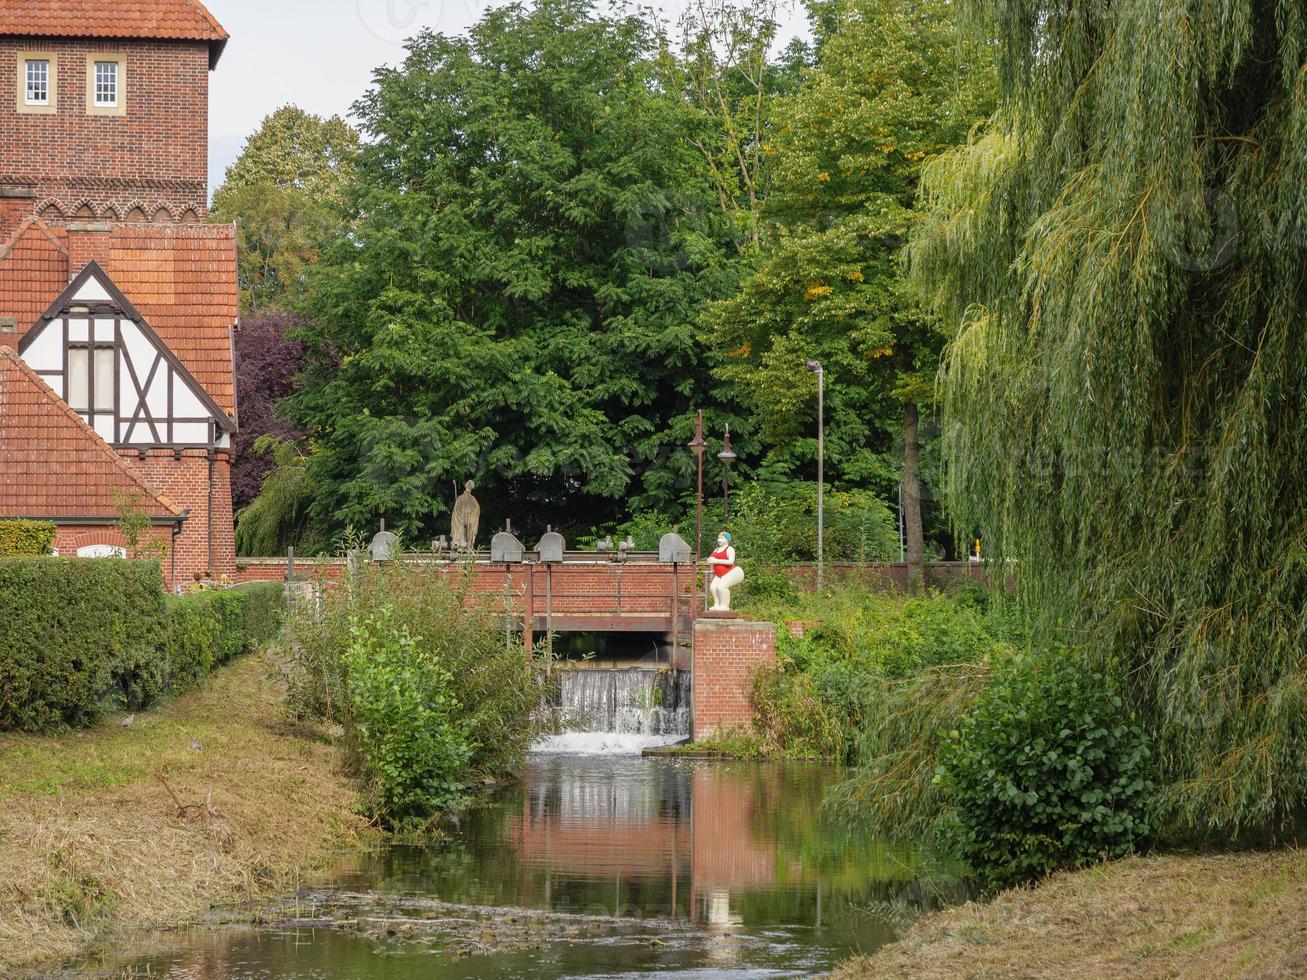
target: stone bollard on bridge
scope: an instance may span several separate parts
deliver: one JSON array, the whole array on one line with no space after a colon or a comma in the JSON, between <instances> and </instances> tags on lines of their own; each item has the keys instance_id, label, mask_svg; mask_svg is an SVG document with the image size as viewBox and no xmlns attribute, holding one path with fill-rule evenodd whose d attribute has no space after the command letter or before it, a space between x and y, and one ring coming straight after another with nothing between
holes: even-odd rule
<instances>
[{"instance_id":1,"label":"stone bollard on bridge","mask_svg":"<svg viewBox=\"0 0 1307 980\"><path fill-rule=\"evenodd\" d=\"M741 619L702 617L695 621L693 644L693 689L692 737L697 743L717 733L750 727L756 715L752 695L753 674L757 668L776 664L776 627L774 623L748 621Z\"/></svg>"}]
</instances>

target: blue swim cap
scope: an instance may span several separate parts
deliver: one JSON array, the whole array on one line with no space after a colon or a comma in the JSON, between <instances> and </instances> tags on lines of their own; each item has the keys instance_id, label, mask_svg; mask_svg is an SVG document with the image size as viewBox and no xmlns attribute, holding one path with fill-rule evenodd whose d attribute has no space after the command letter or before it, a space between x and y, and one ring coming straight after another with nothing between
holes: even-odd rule
<instances>
[{"instance_id":1,"label":"blue swim cap","mask_svg":"<svg viewBox=\"0 0 1307 980\"><path fill-rule=\"evenodd\" d=\"M728 544L733 544L733 536L730 532L722 531L722 537L724 537Z\"/></svg>"}]
</instances>

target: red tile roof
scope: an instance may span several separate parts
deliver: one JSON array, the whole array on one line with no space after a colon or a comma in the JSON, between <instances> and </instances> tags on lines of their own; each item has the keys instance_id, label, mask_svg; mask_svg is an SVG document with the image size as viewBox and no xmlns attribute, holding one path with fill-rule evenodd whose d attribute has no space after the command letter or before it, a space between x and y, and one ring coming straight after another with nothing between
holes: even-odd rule
<instances>
[{"instance_id":1,"label":"red tile roof","mask_svg":"<svg viewBox=\"0 0 1307 980\"><path fill-rule=\"evenodd\" d=\"M93 0L0 0L0 35L55 37L156 38L210 42L211 47L211 64L215 64L229 35L199 0L120 0L110 3Z\"/></svg>"},{"instance_id":2,"label":"red tile roof","mask_svg":"<svg viewBox=\"0 0 1307 980\"><path fill-rule=\"evenodd\" d=\"M67 252L63 238L38 219L29 219L19 226L8 241L0 245L0 316L17 318L18 332L15 344L66 287L69 281Z\"/></svg>"},{"instance_id":3,"label":"red tile roof","mask_svg":"<svg viewBox=\"0 0 1307 980\"><path fill-rule=\"evenodd\" d=\"M122 495L139 497L144 513L153 518L177 518L182 510L152 488L25 364L12 348L0 346L0 517L57 518L105 518L110 524L119 518Z\"/></svg>"},{"instance_id":4,"label":"red tile roof","mask_svg":"<svg viewBox=\"0 0 1307 980\"><path fill-rule=\"evenodd\" d=\"M230 225L186 225L112 224L107 231L73 231L32 219L24 223L6 246L0 246L0 316L18 319L17 343L86 264L96 260L159 336L223 410L234 419L236 413L232 341L232 329L239 315L235 228Z\"/></svg>"}]
</instances>

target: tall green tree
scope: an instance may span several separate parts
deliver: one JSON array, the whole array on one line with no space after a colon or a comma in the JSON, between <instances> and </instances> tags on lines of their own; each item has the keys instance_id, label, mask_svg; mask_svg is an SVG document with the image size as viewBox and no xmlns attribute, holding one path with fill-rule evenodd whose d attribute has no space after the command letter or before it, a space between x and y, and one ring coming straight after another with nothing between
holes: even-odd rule
<instances>
[{"instance_id":1,"label":"tall green tree","mask_svg":"<svg viewBox=\"0 0 1307 980\"><path fill-rule=\"evenodd\" d=\"M729 237L702 154L689 142L703 122L658 82L662 38L637 16L600 16L586 0L544 0L533 8L515 4L490 12L464 36L418 35L401 67L382 69L356 109L366 138L350 179L350 233L325 250L310 279L305 309L317 326L306 335L311 367L290 411L313 437L314 518L327 526L370 525L379 518L417 538L447 526L441 521L463 479L477 479L486 525L510 518L531 534L546 522L583 529L674 501L688 485L694 410L715 399L694 317L732 274Z\"/></svg>"},{"instance_id":2,"label":"tall green tree","mask_svg":"<svg viewBox=\"0 0 1307 980\"><path fill-rule=\"evenodd\" d=\"M1002 41L1002 103L989 128L968 146L929 165L925 179L930 216L913 245L914 273L954 330L942 373L950 495L960 526L983 528L989 554L1016 574L1025 600L1048 632L1062 632L1116 660L1134 707L1152 728L1164 784L1159 809L1175 828L1219 836L1287 833L1307 812L1307 485L1307 229L1307 18L1300 0L1205 0L1168 4L1139 0L1087 5L1031 0L971 5L978 32Z\"/></svg>"},{"instance_id":3,"label":"tall green tree","mask_svg":"<svg viewBox=\"0 0 1307 980\"><path fill-rule=\"evenodd\" d=\"M314 243L339 231L345 185L359 142L357 133L339 117L322 118L288 105L268 116L247 142L239 158L227 170L223 185L214 193L212 219L238 223L238 251L242 306L245 312L281 306L287 292L298 285L308 264L315 259Z\"/></svg>"},{"instance_id":4,"label":"tall green tree","mask_svg":"<svg viewBox=\"0 0 1307 980\"><path fill-rule=\"evenodd\" d=\"M796 39L776 58L773 53L780 33L779 0L694 0L680 20L680 52L664 59L671 66L669 86L680 93L706 124L686 136L703 155L723 213L731 217L740 250L759 243L761 205L768 185L769 160L764 148L773 129L777 97L796 90L811 53L807 44Z\"/></svg>"},{"instance_id":5,"label":"tall green tree","mask_svg":"<svg viewBox=\"0 0 1307 980\"><path fill-rule=\"evenodd\" d=\"M970 129L992 111L996 83L990 51L958 32L949 0L853 0L829 16L817 67L805 76L802 89L782 99L771 112L778 125L758 149L770 160L771 181L761 207L764 235L737 295L713 307L708 317L724 361L719 373L751 414L767 453L761 472L777 479L811 474L815 452L816 378L804 369L809 360L820 360L828 376L829 469L837 485L871 485L888 494L903 474L910 559L920 569L923 555L918 475L919 405L931 403L941 334L904 285L900 254L913 223L918 176L922 163L965 140ZM902 438L902 464L894 447Z\"/></svg>"}]
</instances>

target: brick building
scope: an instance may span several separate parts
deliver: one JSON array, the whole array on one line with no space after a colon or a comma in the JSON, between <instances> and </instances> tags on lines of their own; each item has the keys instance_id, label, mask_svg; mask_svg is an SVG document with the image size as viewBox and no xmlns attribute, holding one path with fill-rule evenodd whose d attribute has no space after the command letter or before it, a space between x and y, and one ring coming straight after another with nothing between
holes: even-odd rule
<instances>
[{"instance_id":1,"label":"brick building","mask_svg":"<svg viewBox=\"0 0 1307 980\"><path fill-rule=\"evenodd\" d=\"M207 223L208 76L220 57L228 35L198 0L138 0L100 5L85 0L0 0L0 368L0 517L51 519L60 526L60 553L100 554L124 544L114 536L124 491L137 501L169 548L164 571L174 584L206 572L221 575L235 572L230 481L231 440L237 423L233 354L238 305L235 228ZM103 466L106 452L120 465Z\"/></svg>"}]
</instances>

